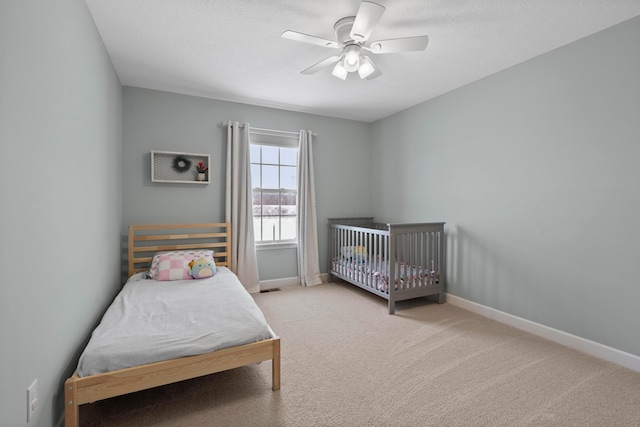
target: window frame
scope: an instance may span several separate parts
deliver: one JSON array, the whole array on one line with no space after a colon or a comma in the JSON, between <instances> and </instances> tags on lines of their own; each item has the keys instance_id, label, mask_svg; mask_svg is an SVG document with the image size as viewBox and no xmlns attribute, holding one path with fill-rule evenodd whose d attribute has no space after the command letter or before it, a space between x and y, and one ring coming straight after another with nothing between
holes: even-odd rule
<instances>
[{"instance_id":1,"label":"window frame","mask_svg":"<svg viewBox=\"0 0 640 427\"><path fill-rule=\"evenodd\" d=\"M250 152L253 145L262 146L270 146L280 148L294 148L298 153L299 147L299 134L294 132L280 131L254 128L250 128L249 133L249 138ZM298 213L296 208L295 220L296 226L296 236L295 240L283 240L265 241L259 240L256 234L255 241L256 250L292 248L297 248L298 240L297 223L298 225ZM297 187L299 167L298 160L298 156L296 155L295 167L296 173L296 188L293 190L296 198L296 207L298 203ZM250 163L252 167L257 164L261 166L265 164L261 158L259 163L254 163L250 158ZM284 165L280 164L280 158L278 158L278 168L292 165ZM252 197L253 199L254 190L252 177L251 187ZM256 216L252 213L252 221L255 221ZM278 188L279 199L282 188ZM278 219L284 215L277 214ZM285 215L283 217L293 217ZM255 225L254 227L254 235L255 233Z\"/></svg>"}]
</instances>

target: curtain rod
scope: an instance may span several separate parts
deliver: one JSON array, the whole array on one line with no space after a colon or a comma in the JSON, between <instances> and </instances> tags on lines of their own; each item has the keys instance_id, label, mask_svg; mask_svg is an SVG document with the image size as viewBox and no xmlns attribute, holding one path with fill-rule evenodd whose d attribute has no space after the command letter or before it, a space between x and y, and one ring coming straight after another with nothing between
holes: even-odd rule
<instances>
[{"instance_id":1,"label":"curtain rod","mask_svg":"<svg viewBox=\"0 0 640 427\"><path fill-rule=\"evenodd\" d=\"M273 129L261 128L257 128L252 126L251 125L249 129L250 131L254 131L261 132L259 131L268 132L272 132L277 133L288 134L298 136L299 132L290 131L286 131ZM229 122L225 121L221 123L224 127L228 126ZM313 137L317 136L317 133L312 131L311 133ZM244 128L244 124L240 124L239 126L240 128Z\"/></svg>"}]
</instances>

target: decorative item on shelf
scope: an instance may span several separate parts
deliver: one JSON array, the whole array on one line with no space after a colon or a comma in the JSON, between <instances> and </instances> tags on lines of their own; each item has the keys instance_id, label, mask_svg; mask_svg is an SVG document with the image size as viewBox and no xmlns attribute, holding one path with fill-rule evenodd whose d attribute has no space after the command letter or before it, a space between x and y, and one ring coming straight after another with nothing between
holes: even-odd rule
<instances>
[{"instance_id":1,"label":"decorative item on shelf","mask_svg":"<svg viewBox=\"0 0 640 427\"><path fill-rule=\"evenodd\" d=\"M173 160L172 165L173 170L174 170L179 173L184 173L186 172L190 169L191 165L191 161L185 157L181 155L176 155Z\"/></svg>"},{"instance_id":2,"label":"decorative item on shelf","mask_svg":"<svg viewBox=\"0 0 640 427\"><path fill-rule=\"evenodd\" d=\"M205 181L206 179L206 172L208 168L203 162L199 162L197 166L196 166L198 174L197 175L197 180L200 181Z\"/></svg>"},{"instance_id":3,"label":"decorative item on shelf","mask_svg":"<svg viewBox=\"0 0 640 427\"><path fill-rule=\"evenodd\" d=\"M151 181L155 183L171 183L194 184L200 185L205 184L209 184L208 168L210 165L210 155L186 152L160 151L152 150L150 154L151 162ZM204 178L198 179L198 168L200 162L205 169Z\"/></svg>"}]
</instances>

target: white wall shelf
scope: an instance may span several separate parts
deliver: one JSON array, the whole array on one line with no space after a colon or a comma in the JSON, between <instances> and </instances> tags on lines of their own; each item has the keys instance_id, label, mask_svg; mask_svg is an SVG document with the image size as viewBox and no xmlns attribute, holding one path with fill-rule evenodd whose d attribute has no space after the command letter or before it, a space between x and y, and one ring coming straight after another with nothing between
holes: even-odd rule
<instances>
[{"instance_id":1,"label":"white wall shelf","mask_svg":"<svg viewBox=\"0 0 640 427\"><path fill-rule=\"evenodd\" d=\"M151 151L151 181L161 183L177 183L200 184L210 184L209 176L210 154L202 154L181 152L159 151ZM184 159L190 166L184 171L179 171L174 168L176 159ZM198 180L198 173L196 167L200 161L208 168L204 175L204 180Z\"/></svg>"}]
</instances>

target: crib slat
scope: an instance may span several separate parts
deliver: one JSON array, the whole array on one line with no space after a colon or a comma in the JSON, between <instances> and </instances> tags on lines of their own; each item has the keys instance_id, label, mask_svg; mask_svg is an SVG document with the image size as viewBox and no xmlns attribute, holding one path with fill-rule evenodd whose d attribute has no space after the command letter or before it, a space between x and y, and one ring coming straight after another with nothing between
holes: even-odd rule
<instances>
[{"instance_id":1,"label":"crib slat","mask_svg":"<svg viewBox=\"0 0 640 427\"><path fill-rule=\"evenodd\" d=\"M374 235L374 242L373 253L375 254L375 258L373 260L371 271L370 275L373 275L375 271L380 271L379 268L379 258L378 256L379 252L378 245L380 236L378 235ZM373 278L372 276L372 281L374 288L379 289L379 278L374 276Z\"/></svg>"},{"instance_id":2,"label":"crib slat","mask_svg":"<svg viewBox=\"0 0 640 427\"><path fill-rule=\"evenodd\" d=\"M425 232L421 233L420 232L419 253L420 251L419 260L420 264L419 279L419 287L423 287L425 283L424 280L425 276L424 273L426 269L424 258L425 253L424 246L424 240L426 236Z\"/></svg>"},{"instance_id":3,"label":"crib slat","mask_svg":"<svg viewBox=\"0 0 640 427\"><path fill-rule=\"evenodd\" d=\"M374 257L373 253L375 244L375 235L369 233L369 240L367 250L366 274L368 281L367 283L369 287L375 289L375 284L373 274L374 271L373 267Z\"/></svg>"}]
</instances>

